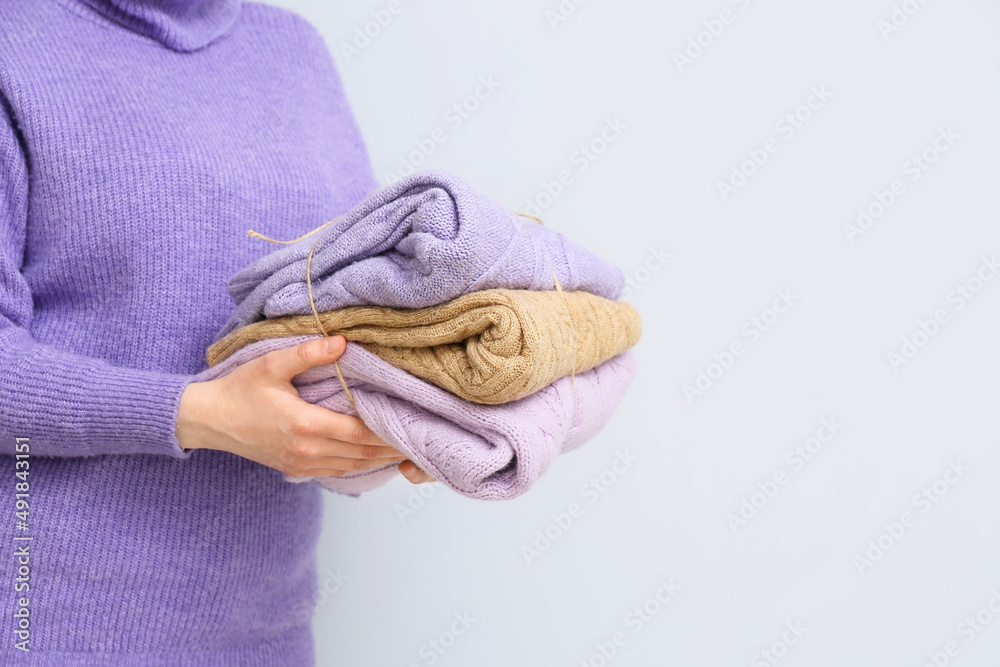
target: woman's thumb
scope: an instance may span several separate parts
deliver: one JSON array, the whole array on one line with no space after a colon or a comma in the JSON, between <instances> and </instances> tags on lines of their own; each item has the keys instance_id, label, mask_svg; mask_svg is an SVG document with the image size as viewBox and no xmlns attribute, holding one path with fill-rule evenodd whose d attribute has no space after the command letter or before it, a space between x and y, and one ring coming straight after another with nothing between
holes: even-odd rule
<instances>
[{"instance_id":1,"label":"woman's thumb","mask_svg":"<svg viewBox=\"0 0 1000 667\"><path fill-rule=\"evenodd\" d=\"M293 377L313 367L331 363L339 358L346 348L346 339L340 335L324 337L307 341L296 346L268 353L265 357L274 357L268 364L268 370L282 379L289 380Z\"/></svg>"}]
</instances>

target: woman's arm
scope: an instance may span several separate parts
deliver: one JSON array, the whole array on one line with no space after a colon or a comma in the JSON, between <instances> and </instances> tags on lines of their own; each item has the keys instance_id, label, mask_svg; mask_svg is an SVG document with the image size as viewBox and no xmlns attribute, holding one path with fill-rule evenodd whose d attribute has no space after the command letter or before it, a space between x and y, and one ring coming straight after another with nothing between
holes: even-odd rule
<instances>
[{"instance_id":1,"label":"woman's arm","mask_svg":"<svg viewBox=\"0 0 1000 667\"><path fill-rule=\"evenodd\" d=\"M195 447L225 450L290 474L315 476L341 473L402 460L401 472L413 483L432 480L367 429L358 418L335 414L299 399L290 378L312 365L332 362L345 348L341 337L330 350L307 346L270 353L224 378L206 382L192 382L194 375L155 372L122 367L34 340L29 332L35 303L28 283L22 274L27 234L29 161L4 98L0 93L0 241L0 454L14 454L17 438L28 438L34 456L68 457L107 454L158 454L185 459Z\"/></svg>"},{"instance_id":2,"label":"woman's arm","mask_svg":"<svg viewBox=\"0 0 1000 667\"><path fill-rule=\"evenodd\" d=\"M115 366L105 361L67 351L33 340L30 330L35 302L22 272L25 253L29 179L29 162L5 100L0 93L0 254L0 454L14 454L15 438L30 438L31 452L40 456L82 456L102 454L158 454L181 458L187 456L176 441L174 431L179 398L192 376L139 370Z\"/></svg>"}]
</instances>

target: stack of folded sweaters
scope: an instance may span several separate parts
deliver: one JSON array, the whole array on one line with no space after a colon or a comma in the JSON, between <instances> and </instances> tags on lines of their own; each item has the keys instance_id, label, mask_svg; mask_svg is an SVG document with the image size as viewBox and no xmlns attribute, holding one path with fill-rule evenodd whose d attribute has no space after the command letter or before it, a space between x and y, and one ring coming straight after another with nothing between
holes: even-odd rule
<instances>
[{"instance_id":1,"label":"stack of folded sweaters","mask_svg":"<svg viewBox=\"0 0 1000 667\"><path fill-rule=\"evenodd\" d=\"M523 493L546 471L556 456L580 445L606 424L633 376L632 352L642 330L636 309L616 299L625 285L621 271L534 220L513 214L449 173L423 171L375 192L345 215L305 238L266 256L234 275L227 288L238 307L207 352L209 367L197 379L211 380L254 358L325 334L341 334L350 342L338 363L313 368L292 379L302 399L341 413L358 415L376 434L410 458L420 468L463 495L481 499L510 499ZM332 491L356 495L387 482L396 473L394 464L316 481Z\"/></svg>"}]
</instances>

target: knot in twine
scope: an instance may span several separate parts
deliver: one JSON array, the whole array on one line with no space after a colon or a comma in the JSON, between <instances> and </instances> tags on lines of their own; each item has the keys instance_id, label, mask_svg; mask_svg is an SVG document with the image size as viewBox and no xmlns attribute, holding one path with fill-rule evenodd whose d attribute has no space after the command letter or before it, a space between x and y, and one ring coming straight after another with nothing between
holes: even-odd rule
<instances>
[{"instance_id":1,"label":"knot in twine","mask_svg":"<svg viewBox=\"0 0 1000 667\"><path fill-rule=\"evenodd\" d=\"M326 338L331 335L323 325L314 301L311 280L311 260L318 241L312 245L307 257L305 276L310 307L319 332ZM294 239L283 241L274 239L263 235L251 229L247 231L248 236L258 238L272 243L285 245L296 243L316 233L336 221L344 217L345 214L324 223L304 234ZM356 404L340 368L338 361L334 359L333 364L340 382L353 408L360 414ZM575 339L576 335L572 319L572 311L563 299L567 311L570 327ZM553 280L555 288L561 295L565 295L553 268ZM545 225L541 219L533 215L522 213L514 213L516 215L534 220L541 225ZM571 390L574 384L576 360L576 345L574 345L574 361L571 371Z\"/></svg>"}]
</instances>

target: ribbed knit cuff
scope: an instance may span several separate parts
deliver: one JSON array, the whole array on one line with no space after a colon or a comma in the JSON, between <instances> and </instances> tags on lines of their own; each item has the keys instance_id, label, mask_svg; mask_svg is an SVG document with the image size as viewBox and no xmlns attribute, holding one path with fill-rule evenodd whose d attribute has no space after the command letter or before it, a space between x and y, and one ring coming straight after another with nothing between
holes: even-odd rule
<instances>
[{"instance_id":1,"label":"ribbed knit cuff","mask_svg":"<svg viewBox=\"0 0 1000 667\"><path fill-rule=\"evenodd\" d=\"M83 456L105 454L157 454L186 459L191 453L180 448L175 433L180 396L194 375L165 373L114 366L102 360L61 351L51 346L35 343L7 358L0 382L0 428L17 437L30 437L32 453L42 456Z\"/></svg>"}]
</instances>

